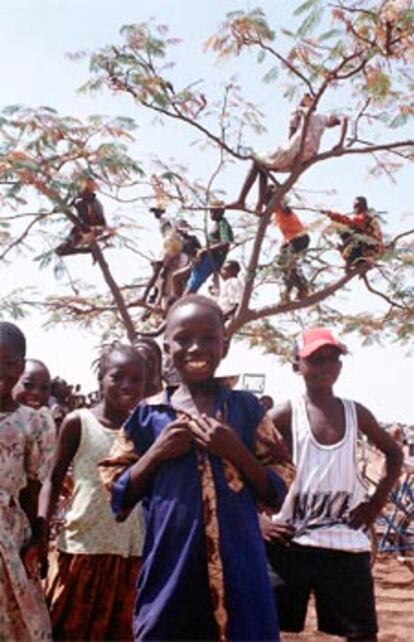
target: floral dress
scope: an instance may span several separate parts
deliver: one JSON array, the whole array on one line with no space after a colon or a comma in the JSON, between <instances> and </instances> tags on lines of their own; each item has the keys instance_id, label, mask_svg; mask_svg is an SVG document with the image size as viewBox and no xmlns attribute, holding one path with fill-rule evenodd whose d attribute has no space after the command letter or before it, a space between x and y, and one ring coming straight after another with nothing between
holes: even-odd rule
<instances>
[{"instance_id":1,"label":"floral dress","mask_svg":"<svg viewBox=\"0 0 414 642\"><path fill-rule=\"evenodd\" d=\"M0 413L0 642L36 642L51 639L50 622L39 579L30 579L27 574L20 555L23 544L30 538L31 532L29 521L19 502L19 493L27 484L28 480L37 480L42 481L47 473L54 447L55 435L53 430L43 414L25 406L19 406L14 412Z\"/></svg>"}]
</instances>

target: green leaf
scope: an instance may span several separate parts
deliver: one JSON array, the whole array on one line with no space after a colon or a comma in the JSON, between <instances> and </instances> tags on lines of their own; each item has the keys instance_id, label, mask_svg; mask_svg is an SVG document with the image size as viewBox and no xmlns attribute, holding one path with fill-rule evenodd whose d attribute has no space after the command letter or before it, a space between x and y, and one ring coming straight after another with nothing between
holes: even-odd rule
<instances>
[{"instance_id":1,"label":"green leaf","mask_svg":"<svg viewBox=\"0 0 414 642\"><path fill-rule=\"evenodd\" d=\"M298 16L305 12L314 7L315 4L319 4L319 0L307 0L298 7L296 9L293 13L294 16Z\"/></svg>"}]
</instances>

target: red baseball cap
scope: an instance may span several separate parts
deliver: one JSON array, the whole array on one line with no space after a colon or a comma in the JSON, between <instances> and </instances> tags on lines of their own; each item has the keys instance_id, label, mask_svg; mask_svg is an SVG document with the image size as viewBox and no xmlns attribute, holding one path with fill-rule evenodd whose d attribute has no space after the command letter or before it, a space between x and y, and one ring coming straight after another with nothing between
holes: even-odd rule
<instances>
[{"instance_id":1,"label":"red baseball cap","mask_svg":"<svg viewBox=\"0 0 414 642\"><path fill-rule=\"evenodd\" d=\"M322 347L328 345L336 347L342 354L347 354L347 348L334 336L330 330L322 327L315 327L313 328L305 329L301 334L296 342L295 351L297 356L303 358L307 358Z\"/></svg>"}]
</instances>

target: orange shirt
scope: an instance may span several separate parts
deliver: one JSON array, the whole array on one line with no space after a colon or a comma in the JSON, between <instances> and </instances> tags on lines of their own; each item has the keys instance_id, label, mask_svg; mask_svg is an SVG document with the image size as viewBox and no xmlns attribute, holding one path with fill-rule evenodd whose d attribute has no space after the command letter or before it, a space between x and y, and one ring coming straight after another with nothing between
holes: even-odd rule
<instances>
[{"instance_id":1,"label":"orange shirt","mask_svg":"<svg viewBox=\"0 0 414 642\"><path fill-rule=\"evenodd\" d=\"M305 228L296 214L292 211L289 213L285 213L282 209L276 208L273 214L274 223L280 230L283 236L285 242L287 242L298 236L299 236L305 233Z\"/></svg>"}]
</instances>

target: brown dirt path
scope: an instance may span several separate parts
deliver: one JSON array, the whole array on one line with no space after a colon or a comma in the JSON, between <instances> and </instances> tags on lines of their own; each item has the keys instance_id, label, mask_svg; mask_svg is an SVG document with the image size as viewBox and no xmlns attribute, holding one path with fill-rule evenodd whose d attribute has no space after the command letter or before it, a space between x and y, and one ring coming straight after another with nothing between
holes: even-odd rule
<instances>
[{"instance_id":1,"label":"brown dirt path","mask_svg":"<svg viewBox=\"0 0 414 642\"><path fill-rule=\"evenodd\" d=\"M378 642L407 642L414 641L414 573L406 566L398 561L395 556L382 554L378 557L373 570L375 581L376 600L379 626ZM343 639L337 637L324 635L316 632L315 612L311 606L308 613L306 630L300 634L282 634L282 642L324 642Z\"/></svg>"}]
</instances>

